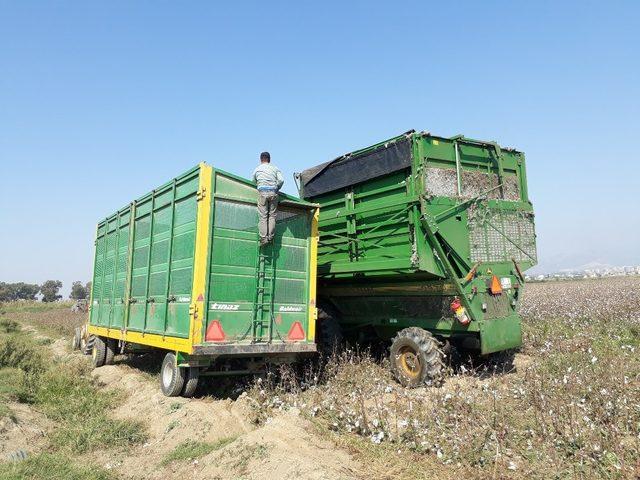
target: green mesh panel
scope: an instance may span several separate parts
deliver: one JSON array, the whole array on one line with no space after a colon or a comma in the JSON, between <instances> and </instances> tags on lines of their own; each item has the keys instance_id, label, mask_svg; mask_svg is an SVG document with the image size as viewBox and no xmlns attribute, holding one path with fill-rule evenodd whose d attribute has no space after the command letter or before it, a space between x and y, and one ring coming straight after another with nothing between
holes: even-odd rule
<instances>
[{"instance_id":1,"label":"green mesh panel","mask_svg":"<svg viewBox=\"0 0 640 480\"><path fill-rule=\"evenodd\" d=\"M255 242L241 239L234 239L222 237L216 237L212 255L212 261L214 265L226 265L243 266L255 268L256 256L256 246Z\"/></svg>"},{"instance_id":2,"label":"green mesh panel","mask_svg":"<svg viewBox=\"0 0 640 480\"><path fill-rule=\"evenodd\" d=\"M151 274L149 280L150 280L149 289L149 296L164 296L165 292L167 276L167 272L160 272Z\"/></svg>"},{"instance_id":3,"label":"green mesh panel","mask_svg":"<svg viewBox=\"0 0 640 480\"><path fill-rule=\"evenodd\" d=\"M125 279L121 279L117 280L115 289L114 293L114 297L115 299L119 299L124 298L125 294L125 289L126 283Z\"/></svg>"},{"instance_id":4,"label":"green mesh panel","mask_svg":"<svg viewBox=\"0 0 640 480\"><path fill-rule=\"evenodd\" d=\"M254 276L211 274L212 291L209 299L221 302L242 302L253 301L256 285Z\"/></svg>"},{"instance_id":5,"label":"green mesh panel","mask_svg":"<svg viewBox=\"0 0 640 480\"><path fill-rule=\"evenodd\" d=\"M133 268L135 269L147 266L148 258L149 246L142 246L144 247L139 247L134 250L133 259Z\"/></svg>"},{"instance_id":6,"label":"green mesh panel","mask_svg":"<svg viewBox=\"0 0 640 480\"><path fill-rule=\"evenodd\" d=\"M146 292L146 274L132 277L131 286L131 295L134 297L140 297L145 296Z\"/></svg>"},{"instance_id":7,"label":"green mesh panel","mask_svg":"<svg viewBox=\"0 0 640 480\"><path fill-rule=\"evenodd\" d=\"M175 212L174 227L178 227L187 223L195 222L196 216L197 204L195 196L192 196L176 202L175 205Z\"/></svg>"},{"instance_id":8,"label":"green mesh panel","mask_svg":"<svg viewBox=\"0 0 640 480\"><path fill-rule=\"evenodd\" d=\"M187 259L192 259L194 255L195 239L195 231L192 230L183 234L174 237L172 248L172 261Z\"/></svg>"},{"instance_id":9,"label":"green mesh panel","mask_svg":"<svg viewBox=\"0 0 640 480\"><path fill-rule=\"evenodd\" d=\"M120 252L118 259L117 272L119 273L126 272L127 263L128 259L126 250L125 252Z\"/></svg>"},{"instance_id":10,"label":"green mesh panel","mask_svg":"<svg viewBox=\"0 0 640 480\"><path fill-rule=\"evenodd\" d=\"M168 259L169 240L155 241L152 246L151 263L152 266L167 263Z\"/></svg>"},{"instance_id":11,"label":"green mesh panel","mask_svg":"<svg viewBox=\"0 0 640 480\"><path fill-rule=\"evenodd\" d=\"M124 248L128 247L129 237L129 225L122 227L121 226L120 230L118 242L118 247L120 248Z\"/></svg>"},{"instance_id":12,"label":"green mesh panel","mask_svg":"<svg viewBox=\"0 0 640 480\"><path fill-rule=\"evenodd\" d=\"M189 268L177 269L172 270L170 280L170 292L173 294L190 294L192 285L192 267L187 267Z\"/></svg>"},{"instance_id":13,"label":"green mesh panel","mask_svg":"<svg viewBox=\"0 0 640 480\"><path fill-rule=\"evenodd\" d=\"M228 201L217 200L215 205L214 222L215 227L231 229L243 231L257 231L258 215L257 206Z\"/></svg>"},{"instance_id":14,"label":"green mesh panel","mask_svg":"<svg viewBox=\"0 0 640 480\"><path fill-rule=\"evenodd\" d=\"M286 254L280 256L277 266L281 269L302 272L306 272L306 247L301 247L287 246L281 248L286 249Z\"/></svg>"},{"instance_id":15,"label":"green mesh panel","mask_svg":"<svg viewBox=\"0 0 640 480\"><path fill-rule=\"evenodd\" d=\"M111 252L115 250L116 242L116 232L112 232L106 235L106 250L107 252Z\"/></svg>"},{"instance_id":16,"label":"green mesh panel","mask_svg":"<svg viewBox=\"0 0 640 480\"><path fill-rule=\"evenodd\" d=\"M135 229L135 237L136 241L139 240L148 238L150 235L151 220L149 215L144 217L136 220Z\"/></svg>"},{"instance_id":17,"label":"green mesh panel","mask_svg":"<svg viewBox=\"0 0 640 480\"><path fill-rule=\"evenodd\" d=\"M305 281L303 280L277 278L275 285L275 299L276 303L305 303Z\"/></svg>"},{"instance_id":18,"label":"green mesh panel","mask_svg":"<svg viewBox=\"0 0 640 480\"><path fill-rule=\"evenodd\" d=\"M104 276L105 274L105 279L113 276L115 263L115 258L112 253L107 255L110 255L106 258L105 263L105 269Z\"/></svg>"},{"instance_id":19,"label":"green mesh panel","mask_svg":"<svg viewBox=\"0 0 640 480\"><path fill-rule=\"evenodd\" d=\"M283 236L291 238L303 239L307 239L310 229L310 215L306 212L295 212L283 209L279 210L276 218L277 228L282 232Z\"/></svg>"},{"instance_id":20,"label":"green mesh panel","mask_svg":"<svg viewBox=\"0 0 640 480\"><path fill-rule=\"evenodd\" d=\"M102 294L101 296L100 303L105 303L109 298L111 294L112 286L112 279L113 278L109 277L104 279Z\"/></svg>"},{"instance_id":21,"label":"green mesh panel","mask_svg":"<svg viewBox=\"0 0 640 480\"><path fill-rule=\"evenodd\" d=\"M172 213L170 205L154 212L153 225L153 230L154 236L165 232L169 231L171 227L171 213Z\"/></svg>"}]
</instances>

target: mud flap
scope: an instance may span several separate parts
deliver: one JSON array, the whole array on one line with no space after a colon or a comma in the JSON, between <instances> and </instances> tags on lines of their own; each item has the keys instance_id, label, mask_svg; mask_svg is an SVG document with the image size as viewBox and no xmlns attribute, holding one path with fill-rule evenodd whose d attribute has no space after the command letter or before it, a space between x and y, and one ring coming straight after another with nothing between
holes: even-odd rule
<instances>
[{"instance_id":1,"label":"mud flap","mask_svg":"<svg viewBox=\"0 0 640 480\"><path fill-rule=\"evenodd\" d=\"M514 314L513 316L482 321L480 328L481 353L486 354L505 350L518 347L522 344L521 318Z\"/></svg>"}]
</instances>

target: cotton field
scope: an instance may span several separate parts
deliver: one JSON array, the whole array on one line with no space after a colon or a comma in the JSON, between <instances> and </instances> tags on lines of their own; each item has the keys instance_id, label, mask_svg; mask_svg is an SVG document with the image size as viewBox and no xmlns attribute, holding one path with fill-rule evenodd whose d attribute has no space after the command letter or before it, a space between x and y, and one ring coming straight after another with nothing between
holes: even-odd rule
<instances>
[{"instance_id":1,"label":"cotton field","mask_svg":"<svg viewBox=\"0 0 640 480\"><path fill-rule=\"evenodd\" d=\"M297 409L338 444L346 446L371 466L372 478L440 477L493 478L638 478L640 469L640 276L593 280L538 283L528 284L522 306L524 346L518 351L489 358L468 358L452 363L442 386L408 390L394 382L383 359L375 359L366 354L349 351L330 361L323 370L308 370L303 380L289 373L274 376L257 384L249 394L255 405L256 422L268 422L274 410Z\"/></svg>"},{"instance_id":2,"label":"cotton field","mask_svg":"<svg viewBox=\"0 0 640 480\"><path fill-rule=\"evenodd\" d=\"M534 283L527 284L523 303L519 311L528 322L541 319L558 317L567 320L586 320L590 319L611 320L640 321L640 276L627 276L575 281L565 281Z\"/></svg>"}]
</instances>

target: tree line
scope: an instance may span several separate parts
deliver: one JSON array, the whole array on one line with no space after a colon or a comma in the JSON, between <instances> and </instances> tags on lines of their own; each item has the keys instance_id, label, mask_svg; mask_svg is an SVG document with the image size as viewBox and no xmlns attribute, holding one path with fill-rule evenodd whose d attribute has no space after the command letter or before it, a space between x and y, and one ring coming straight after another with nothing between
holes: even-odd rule
<instances>
[{"instance_id":1,"label":"tree line","mask_svg":"<svg viewBox=\"0 0 640 480\"><path fill-rule=\"evenodd\" d=\"M33 301L37 300L38 295L41 295L41 302L55 302L63 297L58 293L64 284L58 280L48 280L40 285L21 282L13 283L0 282L0 302L7 302L21 300L29 300ZM90 296L91 288L91 281L84 284L78 280L72 283L71 292L69 296L70 299L79 300L86 299Z\"/></svg>"}]
</instances>

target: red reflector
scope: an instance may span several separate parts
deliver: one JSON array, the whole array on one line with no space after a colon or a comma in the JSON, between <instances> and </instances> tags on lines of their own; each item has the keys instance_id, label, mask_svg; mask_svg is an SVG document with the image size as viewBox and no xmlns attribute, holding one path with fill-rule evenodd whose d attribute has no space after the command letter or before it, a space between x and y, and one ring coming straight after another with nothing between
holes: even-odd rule
<instances>
[{"instance_id":1,"label":"red reflector","mask_svg":"<svg viewBox=\"0 0 640 480\"><path fill-rule=\"evenodd\" d=\"M222 341L225 339L225 335L221 325L218 320L213 320L209 325L206 332L205 339L207 341L211 341L215 342L218 341Z\"/></svg>"},{"instance_id":2,"label":"red reflector","mask_svg":"<svg viewBox=\"0 0 640 480\"><path fill-rule=\"evenodd\" d=\"M290 329L288 333L288 340L294 341L303 340L305 339L305 333L300 322L296 321L297 322L294 322Z\"/></svg>"}]
</instances>

